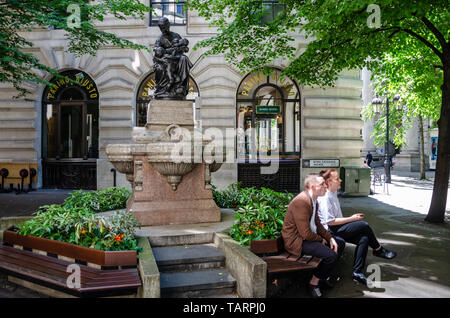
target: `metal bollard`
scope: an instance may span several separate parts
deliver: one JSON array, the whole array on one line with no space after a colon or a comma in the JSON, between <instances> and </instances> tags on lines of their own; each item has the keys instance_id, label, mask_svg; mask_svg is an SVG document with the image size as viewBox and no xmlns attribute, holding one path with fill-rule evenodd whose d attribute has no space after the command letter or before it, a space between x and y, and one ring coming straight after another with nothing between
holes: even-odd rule
<instances>
[{"instance_id":1,"label":"metal bollard","mask_svg":"<svg viewBox=\"0 0 450 318\"><path fill-rule=\"evenodd\" d=\"M37 173L36 169L32 168L30 168L30 181L28 189L28 191L36 191L36 189L33 189L32 186L32 182L33 176L34 178L37 174Z\"/></svg>"},{"instance_id":2,"label":"metal bollard","mask_svg":"<svg viewBox=\"0 0 450 318\"><path fill-rule=\"evenodd\" d=\"M26 193L29 191L24 191L24 179L28 177L29 173L28 170L24 169L21 169L19 173L19 174L21 178L21 183L18 190L16 190L16 194L22 193L22 192Z\"/></svg>"},{"instance_id":3,"label":"metal bollard","mask_svg":"<svg viewBox=\"0 0 450 318\"><path fill-rule=\"evenodd\" d=\"M5 183L5 178L8 177L9 173L9 172L6 168L2 168L0 171L1 181L0 189L0 193L7 193L11 191L5 189L4 187Z\"/></svg>"},{"instance_id":4,"label":"metal bollard","mask_svg":"<svg viewBox=\"0 0 450 318\"><path fill-rule=\"evenodd\" d=\"M111 168L111 170L109 171L113 172L113 186L116 187L116 172L117 172L115 168Z\"/></svg>"}]
</instances>

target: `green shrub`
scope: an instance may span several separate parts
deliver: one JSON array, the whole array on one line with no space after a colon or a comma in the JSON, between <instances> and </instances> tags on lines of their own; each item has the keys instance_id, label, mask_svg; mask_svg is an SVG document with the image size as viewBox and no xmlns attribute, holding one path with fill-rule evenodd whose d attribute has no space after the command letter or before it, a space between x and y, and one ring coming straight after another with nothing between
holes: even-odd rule
<instances>
[{"instance_id":1,"label":"green shrub","mask_svg":"<svg viewBox=\"0 0 450 318\"><path fill-rule=\"evenodd\" d=\"M213 198L218 206L224 208L236 208L235 220L230 231L230 236L244 246L249 245L250 240L261 239L272 239L280 236L287 207L293 198L293 194L286 192L282 193L266 188L257 189L253 187L251 188L242 188L240 183L236 183L229 186L226 190L219 191L213 186Z\"/></svg>"},{"instance_id":2,"label":"green shrub","mask_svg":"<svg viewBox=\"0 0 450 318\"><path fill-rule=\"evenodd\" d=\"M96 212L103 212L113 210L126 208L126 202L131 194L131 191L125 188L117 187L111 187L103 190L99 190L92 192L85 191L81 190L74 191L61 205L67 208L85 208L91 211Z\"/></svg>"}]
</instances>

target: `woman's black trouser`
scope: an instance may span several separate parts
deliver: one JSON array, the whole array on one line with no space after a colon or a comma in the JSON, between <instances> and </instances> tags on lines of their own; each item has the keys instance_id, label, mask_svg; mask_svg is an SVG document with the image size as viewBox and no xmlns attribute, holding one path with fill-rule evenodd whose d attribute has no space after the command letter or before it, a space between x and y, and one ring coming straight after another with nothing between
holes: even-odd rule
<instances>
[{"instance_id":1,"label":"woman's black trouser","mask_svg":"<svg viewBox=\"0 0 450 318\"><path fill-rule=\"evenodd\" d=\"M332 234L345 240L345 242L351 243L356 245L354 257L354 262L353 271L357 273L361 273L364 268L368 249L369 245L372 249L377 249L380 245L368 223L363 221L357 221L335 226L330 226L330 231Z\"/></svg>"}]
</instances>

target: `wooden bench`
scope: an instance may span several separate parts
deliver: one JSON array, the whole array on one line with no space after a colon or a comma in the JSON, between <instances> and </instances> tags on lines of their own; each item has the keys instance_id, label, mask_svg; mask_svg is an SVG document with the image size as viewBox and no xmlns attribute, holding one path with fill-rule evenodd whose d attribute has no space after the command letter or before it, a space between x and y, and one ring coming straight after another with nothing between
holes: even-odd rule
<instances>
[{"instance_id":1,"label":"wooden bench","mask_svg":"<svg viewBox=\"0 0 450 318\"><path fill-rule=\"evenodd\" d=\"M250 250L264 260L267 264L267 273L272 279L274 275L315 269L320 263L322 259L308 255L295 256L290 254L284 250L284 246L282 237L278 237L277 239L269 240L265 240L251 241Z\"/></svg>"},{"instance_id":2,"label":"wooden bench","mask_svg":"<svg viewBox=\"0 0 450 318\"><path fill-rule=\"evenodd\" d=\"M295 256L290 254L284 250L284 246L282 237L278 237L277 239L267 240L261 240L251 241L250 246L250 250L264 260L267 265L267 284L266 297L272 297L286 289L290 282L293 274L303 274L301 275L295 275L303 279L310 279L304 275L316 268L320 263L322 259L308 255Z\"/></svg>"},{"instance_id":3,"label":"wooden bench","mask_svg":"<svg viewBox=\"0 0 450 318\"><path fill-rule=\"evenodd\" d=\"M13 247L0 242L0 270L18 279L49 288L71 295L79 297L96 297L119 296L136 294L141 282L137 268L107 269L109 270L93 268L83 264L77 264L80 269L80 288L69 288L66 281L72 272L67 272L68 266L75 263L59 259L55 256L42 255L26 250Z\"/></svg>"}]
</instances>

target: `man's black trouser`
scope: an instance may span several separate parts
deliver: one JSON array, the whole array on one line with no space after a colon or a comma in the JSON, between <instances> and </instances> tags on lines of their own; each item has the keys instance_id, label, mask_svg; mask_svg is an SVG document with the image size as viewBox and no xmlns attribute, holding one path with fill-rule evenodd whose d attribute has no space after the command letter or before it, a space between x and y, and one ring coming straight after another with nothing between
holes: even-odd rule
<instances>
[{"instance_id":1,"label":"man's black trouser","mask_svg":"<svg viewBox=\"0 0 450 318\"><path fill-rule=\"evenodd\" d=\"M342 253L345 246L345 242L342 238L333 236L338 246L338 253L336 253L328 246L330 245L325 245L320 242L312 241L308 241L304 240L302 246L302 254L307 255L311 255L322 259L321 263L318 266L314 271L313 275L320 279L325 279L329 277L332 269L333 269L339 257Z\"/></svg>"},{"instance_id":2,"label":"man's black trouser","mask_svg":"<svg viewBox=\"0 0 450 318\"><path fill-rule=\"evenodd\" d=\"M356 221L341 225L331 226L329 227L332 234L345 240L345 242L351 243L356 245L354 257L354 262L353 271L357 273L361 273L363 271L368 250L369 245L373 249L377 249L380 245L368 223L363 221Z\"/></svg>"}]
</instances>

